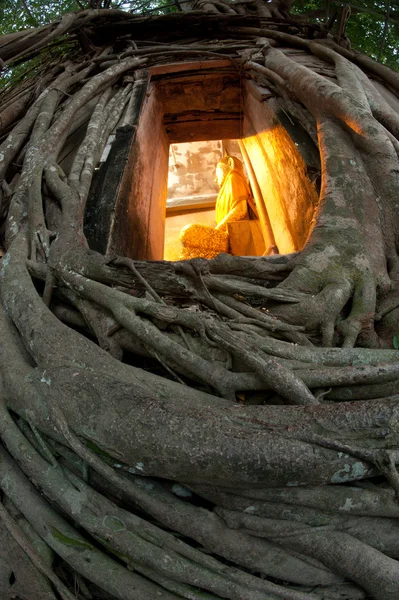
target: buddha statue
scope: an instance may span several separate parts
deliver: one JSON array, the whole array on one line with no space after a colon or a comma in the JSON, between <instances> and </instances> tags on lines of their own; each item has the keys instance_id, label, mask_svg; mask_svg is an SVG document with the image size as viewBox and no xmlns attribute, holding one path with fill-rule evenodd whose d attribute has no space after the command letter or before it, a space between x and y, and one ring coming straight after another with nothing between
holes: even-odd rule
<instances>
[{"instance_id":1,"label":"buddha statue","mask_svg":"<svg viewBox=\"0 0 399 600\"><path fill-rule=\"evenodd\" d=\"M218 162L216 169L216 181L220 187L215 208L216 227L196 224L188 225L181 230L180 239L182 246L181 259L189 259L199 257L211 259L223 252L229 252L229 241L227 223L248 219L248 201L251 196L250 189L244 174L242 162L238 158L231 156L226 156Z\"/></svg>"}]
</instances>

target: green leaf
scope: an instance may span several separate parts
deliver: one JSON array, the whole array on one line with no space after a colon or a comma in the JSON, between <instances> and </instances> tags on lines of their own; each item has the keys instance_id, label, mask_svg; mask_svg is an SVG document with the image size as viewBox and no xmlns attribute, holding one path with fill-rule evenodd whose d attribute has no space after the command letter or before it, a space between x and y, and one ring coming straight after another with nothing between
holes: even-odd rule
<instances>
[{"instance_id":1,"label":"green leaf","mask_svg":"<svg viewBox=\"0 0 399 600\"><path fill-rule=\"evenodd\" d=\"M399 350L399 336L397 335L396 334L393 338L393 344L394 348Z\"/></svg>"}]
</instances>

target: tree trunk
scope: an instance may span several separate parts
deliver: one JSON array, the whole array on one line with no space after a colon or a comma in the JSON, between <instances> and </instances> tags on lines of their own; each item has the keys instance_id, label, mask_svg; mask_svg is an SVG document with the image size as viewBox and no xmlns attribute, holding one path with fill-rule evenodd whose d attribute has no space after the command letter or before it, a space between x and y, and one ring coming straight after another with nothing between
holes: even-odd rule
<instances>
[{"instance_id":1,"label":"tree trunk","mask_svg":"<svg viewBox=\"0 0 399 600\"><path fill-rule=\"evenodd\" d=\"M3 598L128 599L335 600L396 600L399 596L399 547L396 532L399 514L398 357L399 304L398 300L399 78L396 73L333 42L323 27L293 20L290 1L228 3L227 1L191 2L190 10L155 16L131 14L112 9L91 9L67 15L56 23L0 39L0 56L6 69L40 56L44 69L31 80L9 79L1 93L0 206L3 255L1 266L0 531L0 588ZM149 262L99 254L90 248L84 233L85 208L108 137L130 116L130 140L135 137L143 94L143 69L164 69L194 56L200 63L228 59L244 78L255 82L262 101L272 96L291 121L307 132L307 144L316 144L321 166L321 190L305 248L291 254L256 257L221 255L211 261Z\"/></svg>"}]
</instances>

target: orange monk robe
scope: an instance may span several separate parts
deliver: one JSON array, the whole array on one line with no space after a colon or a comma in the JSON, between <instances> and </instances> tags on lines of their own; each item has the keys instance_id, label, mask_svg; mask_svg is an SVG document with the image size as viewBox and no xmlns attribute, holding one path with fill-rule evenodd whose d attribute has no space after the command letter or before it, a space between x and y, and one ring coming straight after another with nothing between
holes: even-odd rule
<instances>
[{"instance_id":1,"label":"orange monk robe","mask_svg":"<svg viewBox=\"0 0 399 600\"><path fill-rule=\"evenodd\" d=\"M228 222L244 220L249 218L248 215L247 201L250 196L250 190L247 182L242 172L237 169L233 169L227 175L223 183L216 201L216 229L220 230L222 229L227 231L227 227L225 226Z\"/></svg>"},{"instance_id":2,"label":"orange monk robe","mask_svg":"<svg viewBox=\"0 0 399 600\"><path fill-rule=\"evenodd\" d=\"M250 190L247 182L242 172L237 169L232 169L227 175L221 187L216 201L215 214L217 224L215 229L202 225L189 225L182 229L180 237L183 246L181 256L182 259L201 257L210 259L215 257L220 253L229 251L229 246L227 228L227 223L233 221L238 221L248 219L248 215L247 200L250 195Z\"/></svg>"}]
</instances>

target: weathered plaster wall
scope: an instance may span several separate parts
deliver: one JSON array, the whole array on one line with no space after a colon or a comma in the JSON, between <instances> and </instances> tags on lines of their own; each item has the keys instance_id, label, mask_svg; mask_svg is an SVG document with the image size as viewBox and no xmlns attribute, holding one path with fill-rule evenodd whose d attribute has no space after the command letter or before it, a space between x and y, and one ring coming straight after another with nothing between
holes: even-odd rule
<instances>
[{"instance_id":1,"label":"weathered plaster wall","mask_svg":"<svg viewBox=\"0 0 399 600\"><path fill-rule=\"evenodd\" d=\"M171 204L170 200L180 198L193 198L197 197L206 198L210 200L216 200L218 192L218 187L215 181L215 171L217 163L222 156L222 143L219 139L218 141L202 141L189 143L171 144L169 154L168 189L168 202L167 206Z\"/></svg>"}]
</instances>

